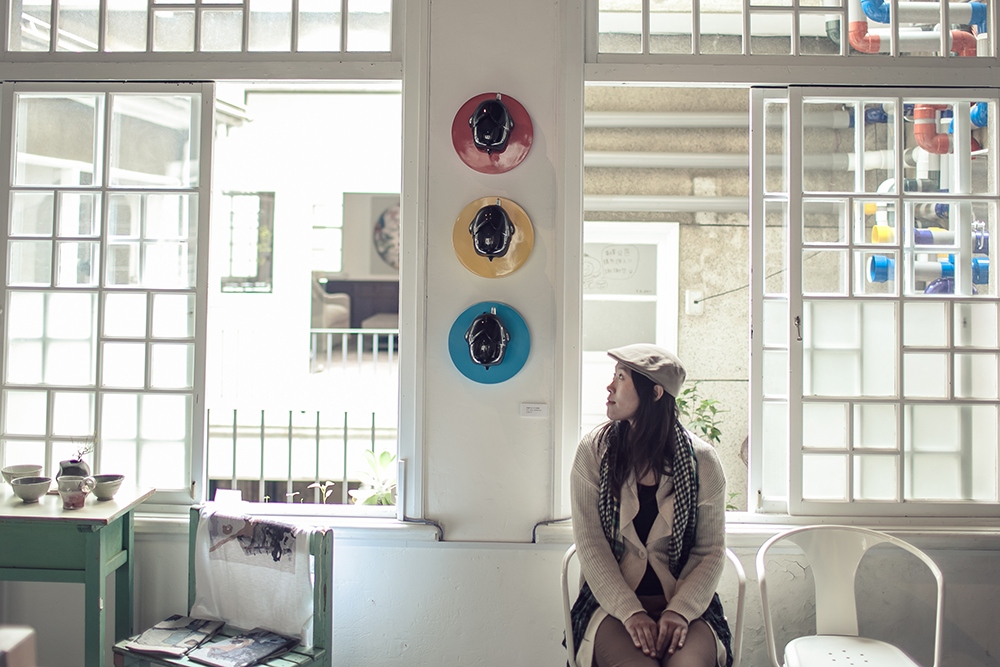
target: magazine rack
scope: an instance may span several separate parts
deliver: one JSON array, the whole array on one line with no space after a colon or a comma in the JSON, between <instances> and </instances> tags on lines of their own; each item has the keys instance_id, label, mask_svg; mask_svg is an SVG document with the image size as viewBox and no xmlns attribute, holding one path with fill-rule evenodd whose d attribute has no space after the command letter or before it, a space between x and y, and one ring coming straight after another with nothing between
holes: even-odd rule
<instances>
[{"instance_id":1,"label":"magazine rack","mask_svg":"<svg viewBox=\"0 0 1000 667\"><path fill-rule=\"evenodd\" d=\"M270 661L258 663L263 666L332 667L332 555L333 530L315 531L310 540L310 554L315 559L315 575L313 581L313 646L306 648L300 646ZM131 651L120 642L113 647L115 667L128 667L142 665L156 665L180 667L206 667L185 657L176 658L157 656ZM196 593L195 576L195 543L200 516L199 507L192 507L190 511L188 608L193 605ZM227 624L214 638L204 645L227 642L228 638L248 629L233 627Z\"/></svg>"}]
</instances>

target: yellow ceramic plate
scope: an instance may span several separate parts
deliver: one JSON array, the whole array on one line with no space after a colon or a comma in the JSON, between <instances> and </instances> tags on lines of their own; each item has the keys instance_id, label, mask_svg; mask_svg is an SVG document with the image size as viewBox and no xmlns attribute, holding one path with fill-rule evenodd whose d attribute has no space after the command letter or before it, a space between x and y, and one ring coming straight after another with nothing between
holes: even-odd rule
<instances>
[{"instance_id":1,"label":"yellow ceramic plate","mask_svg":"<svg viewBox=\"0 0 1000 667\"><path fill-rule=\"evenodd\" d=\"M498 278L511 274L522 266L530 254L533 246L534 237L532 224L524 210L512 200L496 196L477 199L466 206L458 216L453 231L453 243L457 257L468 270L477 275L488 278ZM470 224L480 209L485 206L495 204L498 199L514 225L515 229L506 256L491 259L477 254L473 246L473 239L469 229Z\"/></svg>"}]
</instances>

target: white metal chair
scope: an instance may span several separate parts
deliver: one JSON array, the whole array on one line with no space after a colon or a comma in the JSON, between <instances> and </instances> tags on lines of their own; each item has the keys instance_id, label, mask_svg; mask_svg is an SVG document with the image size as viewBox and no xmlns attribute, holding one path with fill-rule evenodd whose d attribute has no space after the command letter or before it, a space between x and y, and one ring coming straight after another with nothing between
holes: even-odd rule
<instances>
[{"instance_id":1,"label":"white metal chair","mask_svg":"<svg viewBox=\"0 0 1000 667\"><path fill-rule=\"evenodd\" d=\"M577 667L575 659L575 649L572 631L571 608L576 599L571 594L569 579L569 570L570 564L576 552L576 545L572 544L566 551L562 561L561 580L563 600L564 621L566 638L567 660L570 667ZM726 554L735 571L738 581L738 600L732 632L733 667L739 667L742 641L742 631L744 611L746 578L744 569L738 558L730 549L726 549Z\"/></svg>"},{"instance_id":2,"label":"white metal chair","mask_svg":"<svg viewBox=\"0 0 1000 667\"><path fill-rule=\"evenodd\" d=\"M926 554L907 542L878 531L850 526L807 526L786 531L771 538L759 549L756 560L768 653L774 667L838 666L848 664L866 664L882 667L919 667L917 663L896 646L873 639L859 637L854 582L859 563L867 550L878 544L890 543L916 556L931 570L937 585L937 599L934 644L934 667L940 667L941 639L944 603L944 583L940 569ZM802 550L809 563L815 584L816 606L816 635L795 638L785 646L783 662L778 661L775 634L769 605L765 566L768 552L774 545L785 540L792 542Z\"/></svg>"}]
</instances>

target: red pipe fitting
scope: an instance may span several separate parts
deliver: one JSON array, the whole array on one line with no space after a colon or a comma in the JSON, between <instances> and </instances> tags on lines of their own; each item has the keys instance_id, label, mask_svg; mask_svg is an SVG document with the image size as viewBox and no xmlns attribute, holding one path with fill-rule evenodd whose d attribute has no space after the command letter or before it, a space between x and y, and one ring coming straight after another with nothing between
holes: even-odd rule
<instances>
[{"instance_id":1,"label":"red pipe fitting","mask_svg":"<svg viewBox=\"0 0 1000 667\"><path fill-rule=\"evenodd\" d=\"M929 153L938 154L947 154L950 150L950 135L946 133L938 133L936 111L948 109L947 105L935 104L917 104L914 108L914 137L918 145ZM979 150L981 146L975 138L971 138L971 146L973 151Z\"/></svg>"},{"instance_id":2,"label":"red pipe fitting","mask_svg":"<svg viewBox=\"0 0 1000 667\"><path fill-rule=\"evenodd\" d=\"M880 45L880 36L868 34L868 24L866 20L864 21L853 21L849 23L849 43L855 50L865 53L878 53Z\"/></svg>"}]
</instances>

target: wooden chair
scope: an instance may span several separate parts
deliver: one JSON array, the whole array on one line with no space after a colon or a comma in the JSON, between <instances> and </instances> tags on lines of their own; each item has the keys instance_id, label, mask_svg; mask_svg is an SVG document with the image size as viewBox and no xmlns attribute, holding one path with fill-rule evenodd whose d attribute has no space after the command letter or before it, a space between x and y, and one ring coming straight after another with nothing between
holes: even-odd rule
<instances>
[{"instance_id":1,"label":"wooden chair","mask_svg":"<svg viewBox=\"0 0 1000 667\"><path fill-rule=\"evenodd\" d=\"M333 530L318 530L311 536L309 551L315 562L313 585L313 646L306 648L298 646L290 652L260 664L269 667L332 667L332 596ZM114 645L114 664L118 667L129 667L135 665L156 665L180 667L205 667L185 657L175 658L156 656L132 651L119 644ZM190 512L188 610L194 603L196 594L195 565L197 528L200 520L199 507L193 507ZM248 629L233 627L227 624L218 635L202 646L226 642L231 637Z\"/></svg>"}]
</instances>

